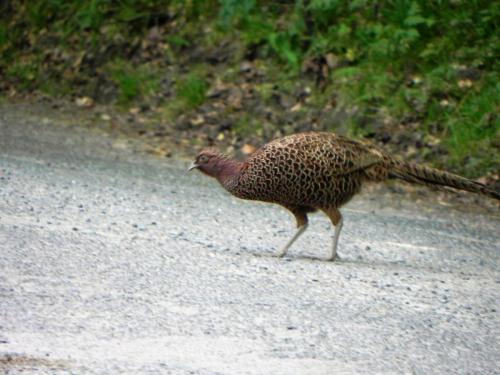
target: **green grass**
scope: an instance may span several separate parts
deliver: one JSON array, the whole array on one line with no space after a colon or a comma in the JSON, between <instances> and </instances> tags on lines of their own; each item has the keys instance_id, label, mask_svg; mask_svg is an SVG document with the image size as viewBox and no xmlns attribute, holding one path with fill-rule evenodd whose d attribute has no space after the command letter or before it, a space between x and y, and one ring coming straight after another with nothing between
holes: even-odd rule
<instances>
[{"instance_id":1,"label":"green grass","mask_svg":"<svg viewBox=\"0 0 500 375\"><path fill-rule=\"evenodd\" d=\"M25 62L16 62L7 67L6 72L6 76L13 80L18 84L21 89L28 89L35 81L38 77L38 65L33 61L27 61Z\"/></svg>"},{"instance_id":2,"label":"green grass","mask_svg":"<svg viewBox=\"0 0 500 375\"><path fill-rule=\"evenodd\" d=\"M497 146L500 139L500 85L497 75L492 75L489 80L481 85L481 90L474 88L470 88L468 93L459 101L451 113L447 113L445 125L449 133L446 142L452 158L452 163L462 168L469 175L477 175L486 168L489 160L496 163L500 162L500 157L498 151L493 144L496 140Z\"/></svg>"},{"instance_id":3,"label":"green grass","mask_svg":"<svg viewBox=\"0 0 500 375\"><path fill-rule=\"evenodd\" d=\"M194 67L192 72L181 78L177 81L175 86L176 92L174 97L170 99L164 104L162 114L162 120L168 122L174 122L177 117L184 112L193 110L197 107L205 102L206 98L206 93L209 87L209 85L203 74L203 69L199 67Z\"/></svg>"},{"instance_id":4,"label":"green grass","mask_svg":"<svg viewBox=\"0 0 500 375\"><path fill-rule=\"evenodd\" d=\"M239 136L243 138L248 137L252 135L256 135L261 136L263 131L262 123L257 119L248 114L243 114L237 121L232 130Z\"/></svg>"},{"instance_id":5,"label":"green grass","mask_svg":"<svg viewBox=\"0 0 500 375\"><path fill-rule=\"evenodd\" d=\"M0 52L7 48L9 41L9 35L7 25L1 24L0 25Z\"/></svg>"},{"instance_id":6,"label":"green grass","mask_svg":"<svg viewBox=\"0 0 500 375\"><path fill-rule=\"evenodd\" d=\"M189 40L179 35L169 35L168 37L167 35L166 41L176 47L189 47L191 44Z\"/></svg>"},{"instance_id":7,"label":"green grass","mask_svg":"<svg viewBox=\"0 0 500 375\"><path fill-rule=\"evenodd\" d=\"M206 92L208 88L208 84L206 80L200 75L196 73L191 73L186 77L178 81L176 85L177 97L189 108L194 108L200 105L205 101L206 97Z\"/></svg>"},{"instance_id":8,"label":"green grass","mask_svg":"<svg viewBox=\"0 0 500 375\"><path fill-rule=\"evenodd\" d=\"M157 72L151 67L147 65L136 67L129 63L121 59L117 59L110 63L108 67L111 79L117 86L119 92L117 101L121 105L127 106L137 99L143 99L149 95L154 93L159 87L159 77Z\"/></svg>"}]
</instances>

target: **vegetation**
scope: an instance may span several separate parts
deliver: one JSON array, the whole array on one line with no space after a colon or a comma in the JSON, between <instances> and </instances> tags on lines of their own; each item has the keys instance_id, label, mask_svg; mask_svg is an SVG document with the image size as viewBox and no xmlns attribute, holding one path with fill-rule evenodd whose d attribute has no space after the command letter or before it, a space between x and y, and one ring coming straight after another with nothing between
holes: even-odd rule
<instances>
[{"instance_id":1,"label":"vegetation","mask_svg":"<svg viewBox=\"0 0 500 375\"><path fill-rule=\"evenodd\" d=\"M282 92L291 92L297 80L313 87L314 104L324 109L327 102L350 112L348 132L355 135L368 136L403 126L408 132L417 130L424 135L423 143L440 144L446 154L445 159L439 151L429 156L430 160L473 177L496 171L500 164L500 71L499 67L500 45L500 2L485 0L351 0L302 0L277 2L253 0L121 0L11 0L0 5L0 74L7 79L4 88L13 87L21 91L41 90L54 95L72 93L91 96L100 101L98 88L108 82L116 89L115 100L124 107L153 96L160 86L165 71L174 65L177 79L173 87L175 98L166 100L166 107L194 111L206 102L208 89L215 85L215 78L230 79L230 73L245 60L255 61L267 74L265 82L255 82L255 90L264 102L272 100L275 86ZM210 74L196 70L204 61L190 51L216 49L226 39L237 45L234 55L224 62L223 73L216 70ZM263 131L263 121L244 115L235 123L234 130L245 135ZM178 110L167 112L178 116Z\"/></svg>"},{"instance_id":2,"label":"vegetation","mask_svg":"<svg viewBox=\"0 0 500 375\"><path fill-rule=\"evenodd\" d=\"M196 74L189 74L186 78L179 81L177 85L177 94L180 99L184 102L186 106L193 108L198 106L204 102L206 95L207 86L207 82L203 78Z\"/></svg>"},{"instance_id":3,"label":"vegetation","mask_svg":"<svg viewBox=\"0 0 500 375\"><path fill-rule=\"evenodd\" d=\"M138 67L134 67L129 63L121 59L117 59L109 63L107 67L111 80L117 85L119 93L117 99L118 103L126 106L139 96L146 97L158 89L159 83L158 74L155 74L154 69L147 64L142 65Z\"/></svg>"}]
</instances>

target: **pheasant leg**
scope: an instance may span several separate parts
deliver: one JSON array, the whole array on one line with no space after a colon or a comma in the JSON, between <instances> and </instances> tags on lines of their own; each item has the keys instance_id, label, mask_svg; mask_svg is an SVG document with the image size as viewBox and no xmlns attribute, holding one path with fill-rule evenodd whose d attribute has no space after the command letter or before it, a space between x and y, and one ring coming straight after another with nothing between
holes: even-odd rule
<instances>
[{"instance_id":1,"label":"pheasant leg","mask_svg":"<svg viewBox=\"0 0 500 375\"><path fill-rule=\"evenodd\" d=\"M340 234L343 224L343 219L340 211L336 208L321 209L330 219L335 229L334 230L332 249L330 256L327 260L334 261L337 256L337 246Z\"/></svg>"},{"instance_id":2,"label":"pheasant leg","mask_svg":"<svg viewBox=\"0 0 500 375\"><path fill-rule=\"evenodd\" d=\"M294 235L280 251L277 255L279 257L283 257L291 246L300 236L307 228L309 224L305 223L297 229L296 233Z\"/></svg>"},{"instance_id":3,"label":"pheasant leg","mask_svg":"<svg viewBox=\"0 0 500 375\"><path fill-rule=\"evenodd\" d=\"M337 246L339 237L343 224L343 219L341 215L339 222L334 226L334 236L333 240L332 251L330 257L326 260L334 261L337 257Z\"/></svg>"},{"instance_id":4,"label":"pheasant leg","mask_svg":"<svg viewBox=\"0 0 500 375\"><path fill-rule=\"evenodd\" d=\"M293 214L296 220L297 227L297 231L294 235L280 251L277 255L279 257L283 257L291 246L301 235L308 227L308 220L307 213L314 210L308 207L287 206L283 206L286 208Z\"/></svg>"}]
</instances>

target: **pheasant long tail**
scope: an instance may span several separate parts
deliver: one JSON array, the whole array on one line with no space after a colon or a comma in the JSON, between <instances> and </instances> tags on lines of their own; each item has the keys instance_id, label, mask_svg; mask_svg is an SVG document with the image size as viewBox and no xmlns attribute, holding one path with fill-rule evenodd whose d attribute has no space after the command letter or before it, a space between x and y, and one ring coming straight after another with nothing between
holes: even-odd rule
<instances>
[{"instance_id":1,"label":"pheasant long tail","mask_svg":"<svg viewBox=\"0 0 500 375\"><path fill-rule=\"evenodd\" d=\"M392 160L390 164L389 177L396 178L412 183L420 184L438 187L450 187L456 189L463 190L480 194L490 197L494 199L500 200L500 192L495 191L485 185L475 181L450 173L436 169L402 161L396 160Z\"/></svg>"}]
</instances>

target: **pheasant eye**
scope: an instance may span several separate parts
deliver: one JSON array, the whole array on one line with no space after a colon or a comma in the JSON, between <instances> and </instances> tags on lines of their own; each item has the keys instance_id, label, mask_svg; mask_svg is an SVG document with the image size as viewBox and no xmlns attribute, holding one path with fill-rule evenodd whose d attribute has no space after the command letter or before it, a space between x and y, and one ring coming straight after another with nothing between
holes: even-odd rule
<instances>
[{"instance_id":1,"label":"pheasant eye","mask_svg":"<svg viewBox=\"0 0 500 375\"><path fill-rule=\"evenodd\" d=\"M206 163L208 161L208 157L205 155L201 155L198 160L199 163Z\"/></svg>"}]
</instances>

